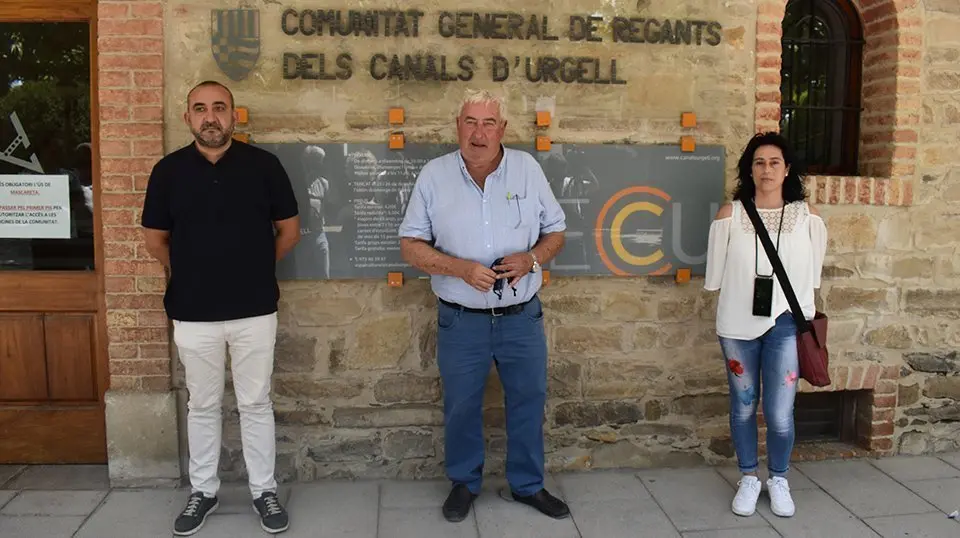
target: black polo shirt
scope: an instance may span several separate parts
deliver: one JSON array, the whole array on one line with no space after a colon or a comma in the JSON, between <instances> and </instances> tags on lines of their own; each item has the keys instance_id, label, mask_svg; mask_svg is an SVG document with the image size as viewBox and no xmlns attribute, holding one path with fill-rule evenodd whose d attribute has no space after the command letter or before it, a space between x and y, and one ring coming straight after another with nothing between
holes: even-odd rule
<instances>
[{"instance_id":1,"label":"black polo shirt","mask_svg":"<svg viewBox=\"0 0 960 538\"><path fill-rule=\"evenodd\" d=\"M209 162L193 143L164 157L154 167L148 184L141 222L144 227L169 231L171 274L164 300L166 311L171 319L186 321L222 321L269 314L277 311L279 291L276 275L274 222L298 215L298 205L287 174L277 157L267 151L233 140L230 147L216 164Z\"/></svg>"}]
</instances>

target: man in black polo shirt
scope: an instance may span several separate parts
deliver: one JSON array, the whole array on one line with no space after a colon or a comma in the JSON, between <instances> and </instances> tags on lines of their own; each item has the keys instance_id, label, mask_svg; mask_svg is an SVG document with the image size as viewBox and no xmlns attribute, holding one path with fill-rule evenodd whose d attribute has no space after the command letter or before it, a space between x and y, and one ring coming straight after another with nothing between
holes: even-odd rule
<instances>
[{"instance_id":1,"label":"man in black polo shirt","mask_svg":"<svg viewBox=\"0 0 960 538\"><path fill-rule=\"evenodd\" d=\"M142 217L147 250L169 269L170 277L164 301L165 308L174 325L174 337L185 372L189 398L188 409L191 497L175 523L174 535L193 535L218 505L217 494L220 484L217 474L221 444L221 415L227 345L230 349L234 385L240 416L243 451L254 505L265 531L275 533L288 529L288 517L276 496L274 416L270 392L277 324L278 285L275 274L276 261L288 253L299 240L298 206L287 174L277 158L268 152L231 139L237 116L231 91L219 83L207 81L196 86L188 95L185 119L196 141L164 157L154 167L148 184Z\"/></svg>"}]
</instances>

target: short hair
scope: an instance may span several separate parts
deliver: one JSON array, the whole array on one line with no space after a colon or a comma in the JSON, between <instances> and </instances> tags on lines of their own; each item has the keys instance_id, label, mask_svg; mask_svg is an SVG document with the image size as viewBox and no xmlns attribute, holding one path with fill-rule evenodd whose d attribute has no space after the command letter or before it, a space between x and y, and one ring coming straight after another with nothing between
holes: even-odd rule
<instances>
[{"instance_id":1,"label":"short hair","mask_svg":"<svg viewBox=\"0 0 960 538\"><path fill-rule=\"evenodd\" d=\"M219 87L225 90L228 94L230 98L230 108L233 109L234 107L234 97L230 89L221 83L213 80L206 80L201 82L195 86L188 92L187 99L188 107L189 105L189 98L192 93L196 90L202 87L213 86Z\"/></svg>"},{"instance_id":2,"label":"short hair","mask_svg":"<svg viewBox=\"0 0 960 538\"><path fill-rule=\"evenodd\" d=\"M497 105L501 121L506 121L507 107L505 101L502 96L483 89L468 89L465 91L458 110L458 116L462 113L463 109L467 104L480 103L493 103Z\"/></svg>"},{"instance_id":3,"label":"short hair","mask_svg":"<svg viewBox=\"0 0 960 538\"><path fill-rule=\"evenodd\" d=\"M732 196L734 200L754 199L756 189L752 174L752 168L754 155L759 146L770 145L778 147L782 152L785 165L790 168L781 187L784 200L788 203L805 200L808 196L803 179L804 172L803 165L797 157L787 139L777 132L761 132L756 134L751 138L738 161L738 181Z\"/></svg>"}]
</instances>

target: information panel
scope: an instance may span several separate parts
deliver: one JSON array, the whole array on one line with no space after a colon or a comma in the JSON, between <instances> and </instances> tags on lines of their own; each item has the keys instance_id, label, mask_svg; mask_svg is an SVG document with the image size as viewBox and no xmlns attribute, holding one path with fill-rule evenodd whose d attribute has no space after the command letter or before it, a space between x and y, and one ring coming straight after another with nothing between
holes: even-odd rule
<instances>
[{"instance_id":1,"label":"information panel","mask_svg":"<svg viewBox=\"0 0 960 538\"><path fill-rule=\"evenodd\" d=\"M709 226L724 197L724 148L720 146L698 146L695 152L681 152L677 145L554 144L548 152L536 152L532 146L510 146L530 153L541 163L553 193L566 213L566 248L546 267L555 275L663 275L686 267L696 276L704 273ZM382 278L390 271L403 271L409 279L424 275L402 261L397 233L418 174L427 161L458 148L455 144L407 144L403 150L391 150L383 143L345 143L297 144L257 144L278 156L290 175L299 204L303 237L293 252L277 265L280 280Z\"/></svg>"},{"instance_id":2,"label":"information panel","mask_svg":"<svg viewBox=\"0 0 960 538\"><path fill-rule=\"evenodd\" d=\"M67 175L0 175L0 238L71 238L71 231L69 189L69 181Z\"/></svg>"}]
</instances>

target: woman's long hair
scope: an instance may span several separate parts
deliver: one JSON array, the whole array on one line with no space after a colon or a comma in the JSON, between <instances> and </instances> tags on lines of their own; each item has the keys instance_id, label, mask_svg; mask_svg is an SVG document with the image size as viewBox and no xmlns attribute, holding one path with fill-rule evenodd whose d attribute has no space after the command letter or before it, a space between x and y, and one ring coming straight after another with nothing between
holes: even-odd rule
<instances>
[{"instance_id":1,"label":"woman's long hair","mask_svg":"<svg viewBox=\"0 0 960 538\"><path fill-rule=\"evenodd\" d=\"M767 132L754 135L747 145L738 162L738 183L734 190L733 195L733 200L752 200L755 195L755 185L752 175L752 165L755 152L760 146L771 145L778 147L782 152L785 165L790 167L782 185L782 195L785 203L790 203L805 200L808 195L802 177L801 164L795 155L788 141L781 135L775 132Z\"/></svg>"}]
</instances>

